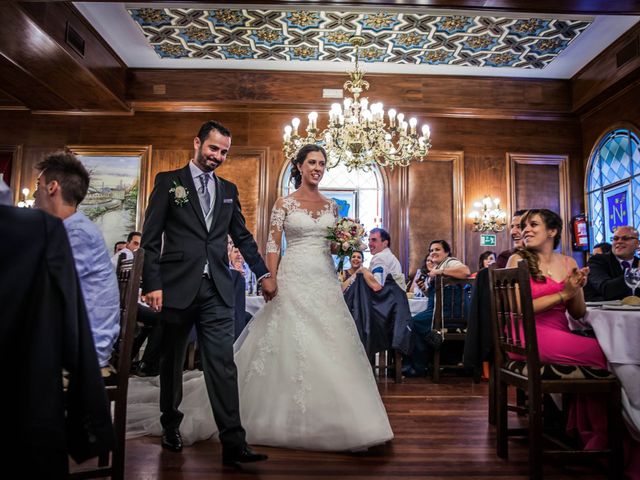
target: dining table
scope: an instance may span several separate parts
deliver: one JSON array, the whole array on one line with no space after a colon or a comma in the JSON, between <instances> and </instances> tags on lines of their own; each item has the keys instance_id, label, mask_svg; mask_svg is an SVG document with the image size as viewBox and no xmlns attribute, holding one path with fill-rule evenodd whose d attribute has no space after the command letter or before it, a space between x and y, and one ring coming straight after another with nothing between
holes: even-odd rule
<instances>
[{"instance_id":1,"label":"dining table","mask_svg":"<svg viewBox=\"0 0 640 480\"><path fill-rule=\"evenodd\" d=\"M613 371L620 381L622 388L623 415L634 438L640 441L640 306L633 306L614 303L588 306L586 315L580 322L591 327Z\"/></svg>"}]
</instances>

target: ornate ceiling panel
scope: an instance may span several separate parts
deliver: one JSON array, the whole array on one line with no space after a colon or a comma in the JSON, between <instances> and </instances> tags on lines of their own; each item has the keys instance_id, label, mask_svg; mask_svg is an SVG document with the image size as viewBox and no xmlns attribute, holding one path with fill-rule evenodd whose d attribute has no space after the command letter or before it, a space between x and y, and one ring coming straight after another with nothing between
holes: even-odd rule
<instances>
[{"instance_id":1,"label":"ornate ceiling panel","mask_svg":"<svg viewBox=\"0 0 640 480\"><path fill-rule=\"evenodd\" d=\"M513 67L525 69L542 69L550 63L592 23L582 20L451 15L423 15L412 13L362 13L331 11L290 11L241 9L135 8L127 11L141 28L147 41L160 58L262 60L287 60L353 62L354 51L348 40L354 33L365 38L365 45L360 51L360 59L366 62L379 62L401 64L445 65L484 67Z\"/></svg>"}]
</instances>

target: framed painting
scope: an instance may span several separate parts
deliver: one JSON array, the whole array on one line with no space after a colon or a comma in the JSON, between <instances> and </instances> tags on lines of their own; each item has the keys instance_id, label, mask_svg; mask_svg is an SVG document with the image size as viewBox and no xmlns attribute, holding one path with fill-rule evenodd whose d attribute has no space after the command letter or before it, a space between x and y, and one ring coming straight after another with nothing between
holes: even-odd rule
<instances>
[{"instance_id":1,"label":"framed painting","mask_svg":"<svg viewBox=\"0 0 640 480\"><path fill-rule=\"evenodd\" d=\"M89 191L79 207L101 230L108 248L111 249L117 241L125 240L130 231L141 231L147 200L147 186L150 152L151 146L94 146L69 146L68 149L73 152L89 171L90 177Z\"/></svg>"},{"instance_id":2,"label":"framed painting","mask_svg":"<svg viewBox=\"0 0 640 480\"><path fill-rule=\"evenodd\" d=\"M335 201L338 206L338 213L339 217L345 217L356 218L358 215L357 194L356 190L348 189L321 189L320 190L323 195Z\"/></svg>"}]
</instances>

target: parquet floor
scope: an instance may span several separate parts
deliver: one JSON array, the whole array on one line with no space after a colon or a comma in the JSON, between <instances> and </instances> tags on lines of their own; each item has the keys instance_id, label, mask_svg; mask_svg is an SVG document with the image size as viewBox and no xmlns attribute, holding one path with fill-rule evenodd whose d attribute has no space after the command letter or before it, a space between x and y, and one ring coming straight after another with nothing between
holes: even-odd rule
<instances>
[{"instance_id":1,"label":"parquet floor","mask_svg":"<svg viewBox=\"0 0 640 480\"><path fill-rule=\"evenodd\" d=\"M396 384L382 380L379 386L396 438L389 444L359 454L310 452L261 447L255 449L271 456L268 461L248 466L240 470L221 466L220 447L216 440L201 442L184 449L182 453L162 451L158 437L147 437L128 440L127 445L126 478L144 480L257 479L372 479L522 479L528 478L527 450L525 441L510 441L510 458L506 461L496 457L494 428L487 423L487 383L475 384L468 377L444 377L441 384L432 384L428 379L411 379L402 384ZM545 465L545 480L578 479L603 480L605 472L602 467L591 465Z\"/></svg>"}]
</instances>

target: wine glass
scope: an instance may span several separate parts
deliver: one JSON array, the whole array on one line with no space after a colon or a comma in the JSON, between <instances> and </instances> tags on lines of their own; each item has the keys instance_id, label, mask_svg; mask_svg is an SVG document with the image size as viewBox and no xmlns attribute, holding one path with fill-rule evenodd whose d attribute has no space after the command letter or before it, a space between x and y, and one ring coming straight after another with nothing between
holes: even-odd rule
<instances>
[{"instance_id":1,"label":"wine glass","mask_svg":"<svg viewBox=\"0 0 640 480\"><path fill-rule=\"evenodd\" d=\"M635 295L635 291L640 285L640 268L627 268L624 274L624 278L625 282L632 290L632 295Z\"/></svg>"}]
</instances>

